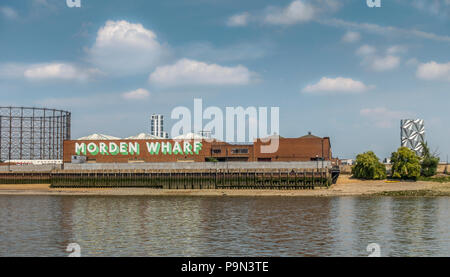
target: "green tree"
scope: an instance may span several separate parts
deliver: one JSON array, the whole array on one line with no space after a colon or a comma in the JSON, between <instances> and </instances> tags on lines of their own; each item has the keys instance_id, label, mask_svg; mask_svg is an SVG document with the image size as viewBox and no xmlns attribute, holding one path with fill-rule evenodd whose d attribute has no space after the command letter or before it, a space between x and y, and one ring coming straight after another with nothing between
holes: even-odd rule
<instances>
[{"instance_id":1,"label":"green tree","mask_svg":"<svg viewBox=\"0 0 450 277\"><path fill-rule=\"evenodd\" d=\"M352 168L352 173L355 178L363 179L380 180L386 178L386 169L385 165L380 162L378 157L371 150L362 154L357 155L355 164Z\"/></svg>"},{"instance_id":2,"label":"green tree","mask_svg":"<svg viewBox=\"0 0 450 277\"><path fill-rule=\"evenodd\" d=\"M420 177L421 169L420 159L415 152L406 147L400 147L397 151L392 153L391 158L391 162L392 166L391 175L393 178L406 179L410 179L415 180Z\"/></svg>"},{"instance_id":3,"label":"green tree","mask_svg":"<svg viewBox=\"0 0 450 277\"><path fill-rule=\"evenodd\" d=\"M427 144L428 143L422 143L423 147L422 157L421 164L421 175L425 177L430 177L436 175L437 171L437 169L440 159L433 154L431 154L430 150Z\"/></svg>"}]
</instances>

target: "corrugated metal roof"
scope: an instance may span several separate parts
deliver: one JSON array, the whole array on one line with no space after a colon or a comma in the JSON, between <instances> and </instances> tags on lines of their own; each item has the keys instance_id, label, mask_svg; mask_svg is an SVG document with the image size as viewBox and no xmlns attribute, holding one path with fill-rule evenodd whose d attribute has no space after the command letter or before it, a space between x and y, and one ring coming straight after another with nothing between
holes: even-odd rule
<instances>
[{"instance_id":1,"label":"corrugated metal roof","mask_svg":"<svg viewBox=\"0 0 450 277\"><path fill-rule=\"evenodd\" d=\"M112 136L101 134L92 134L87 136L79 138L78 140L119 140L120 138Z\"/></svg>"},{"instance_id":2,"label":"corrugated metal roof","mask_svg":"<svg viewBox=\"0 0 450 277\"><path fill-rule=\"evenodd\" d=\"M164 139L164 138L156 136L149 134L144 133L140 133L140 134L126 138L127 139L138 139L136 140L143 139L143 140L150 139Z\"/></svg>"},{"instance_id":3,"label":"corrugated metal roof","mask_svg":"<svg viewBox=\"0 0 450 277\"><path fill-rule=\"evenodd\" d=\"M207 138L197 134L193 133L188 133L186 134L180 135L173 138L175 140L180 140L197 139L195 140L207 139Z\"/></svg>"}]
</instances>

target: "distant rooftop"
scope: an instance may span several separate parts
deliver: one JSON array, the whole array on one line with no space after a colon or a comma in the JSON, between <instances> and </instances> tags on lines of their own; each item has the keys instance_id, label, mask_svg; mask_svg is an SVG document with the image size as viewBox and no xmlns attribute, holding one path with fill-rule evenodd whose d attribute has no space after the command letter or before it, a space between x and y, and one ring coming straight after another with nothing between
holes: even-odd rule
<instances>
[{"instance_id":1,"label":"distant rooftop","mask_svg":"<svg viewBox=\"0 0 450 277\"><path fill-rule=\"evenodd\" d=\"M145 133L141 133L135 136L128 137L125 139L134 139L138 140L142 139L142 140L159 139L165 139L161 137L160 137Z\"/></svg>"},{"instance_id":2,"label":"distant rooftop","mask_svg":"<svg viewBox=\"0 0 450 277\"><path fill-rule=\"evenodd\" d=\"M206 137L202 136L198 134L192 133L188 133L186 134L180 135L173 138L175 140L181 140L196 139L200 140L205 139L209 139Z\"/></svg>"},{"instance_id":3,"label":"distant rooftop","mask_svg":"<svg viewBox=\"0 0 450 277\"><path fill-rule=\"evenodd\" d=\"M311 132L308 132L308 134L300 137L301 138L321 138L319 137L314 135L313 136Z\"/></svg>"},{"instance_id":4,"label":"distant rooftop","mask_svg":"<svg viewBox=\"0 0 450 277\"><path fill-rule=\"evenodd\" d=\"M78 140L119 140L120 138L112 136L101 134L92 134L87 136L79 138Z\"/></svg>"}]
</instances>

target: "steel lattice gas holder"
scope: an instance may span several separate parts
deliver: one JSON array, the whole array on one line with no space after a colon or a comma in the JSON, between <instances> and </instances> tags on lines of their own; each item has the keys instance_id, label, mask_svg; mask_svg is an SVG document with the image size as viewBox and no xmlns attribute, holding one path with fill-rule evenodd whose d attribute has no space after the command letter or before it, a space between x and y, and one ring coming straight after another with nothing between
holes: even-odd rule
<instances>
[{"instance_id":1,"label":"steel lattice gas holder","mask_svg":"<svg viewBox=\"0 0 450 277\"><path fill-rule=\"evenodd\" d=\"M63 157L63 140L70 140L71 118L71 113L66 111L42 108L14 107L0 107L0 160L4 161L9 160L61 160Z\"/></svg>"}]
</instances>

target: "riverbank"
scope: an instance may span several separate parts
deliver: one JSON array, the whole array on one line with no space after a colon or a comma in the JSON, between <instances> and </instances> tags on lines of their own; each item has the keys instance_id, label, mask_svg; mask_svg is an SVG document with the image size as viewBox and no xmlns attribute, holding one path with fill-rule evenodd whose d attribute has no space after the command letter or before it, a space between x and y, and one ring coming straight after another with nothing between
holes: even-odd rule
<instances>
[{"instance_id":1,"label":"riverbank","mask_svg":"<svg viewBox=\"0 0 450 277\"><path fill-rule=\"evenodd\" d=\"M344 196L362 196L366 195L381 196L450 196L450 183L440 183L420 181L416 182L365 181L352 179L347 175L343 175L339 178L338 183L328 188L317 188L313 190L233 190L227 189L209 190L205 189L201 190L196 189L178 190L140 188L50 188L48 184L16 185L0 185L0 195L102 195L121 196L125 195L136 196L150 195L155 196L308 196L321 197Z\"/></svg>"}]
</instances>

